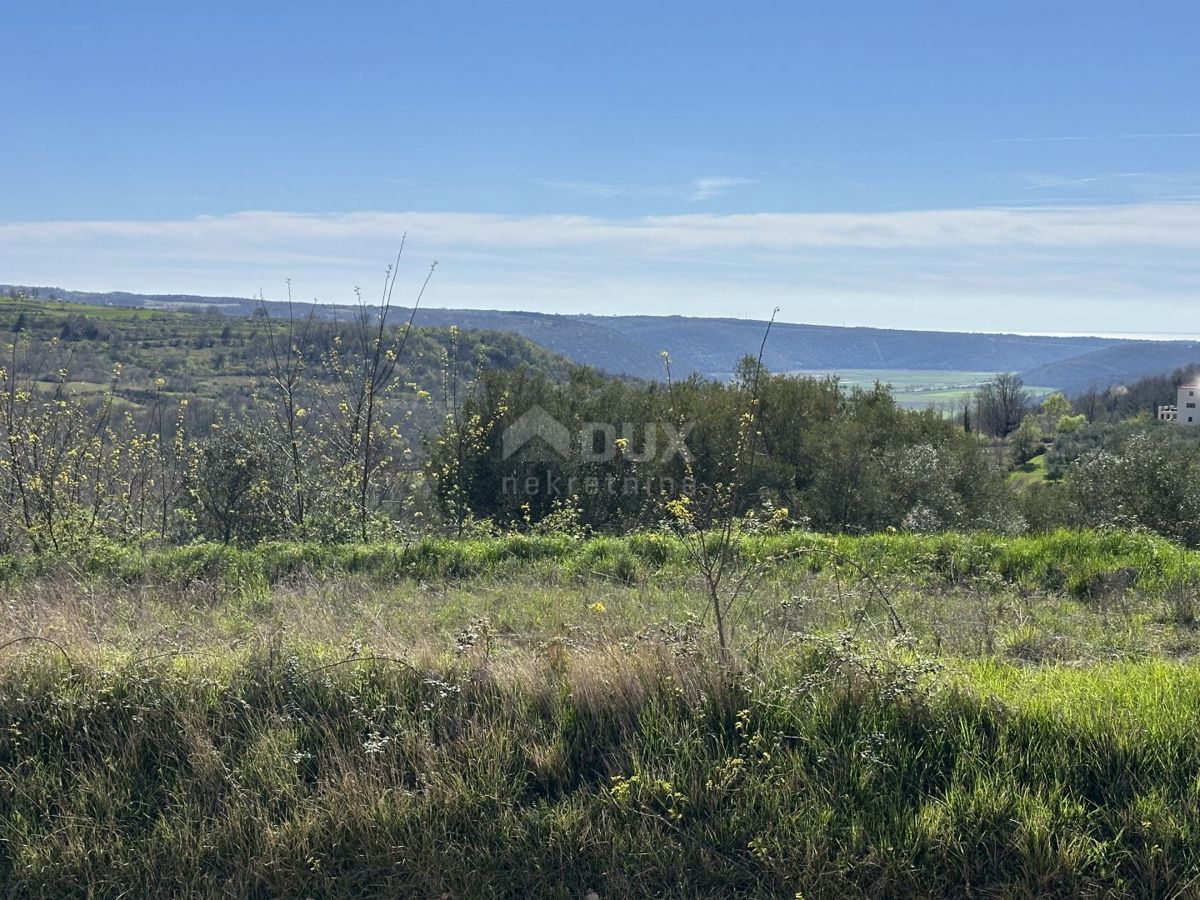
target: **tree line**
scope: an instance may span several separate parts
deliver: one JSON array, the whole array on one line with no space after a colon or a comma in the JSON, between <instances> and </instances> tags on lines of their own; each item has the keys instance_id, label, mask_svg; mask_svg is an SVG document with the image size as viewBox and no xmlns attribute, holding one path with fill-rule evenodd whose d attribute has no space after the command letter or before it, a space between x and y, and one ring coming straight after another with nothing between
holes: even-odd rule
<instances>
[{"instance_id":1,"label":"tree line","mask_svg":"<svg viewBox=\"0 0 1200 900\"><path fill-rule=\"evenodd\" d=\"M673 376L666 359L663 380L651 382L609 377L590 369L518 364L505 348L451 329L436 346L435 361L413 351L418 329L386 325L388 308L360 302L349 322L327 323L301 312L280 319L263 310L255 324L262 371L236 404L201 417L160 377L140 388L137 404L121 388L124 374L116 363L103 383L73 377L70 348L58 334L40 340L25 324L12 332L0 373L0 552L71 553L98 541L144 544L208 540L246 544L270 538L361 542L417 533L574 526L603 532L662 526L678 499L738 485L730 506L737 516L764 511L795 526L835 532L977 530L1007 532L1113 521L1160 531L1191 545L1200 543L1195 452L1144 418L1109 431L1059 394L1035 404L1017 375L1000 375L982 387L960 416L901 408L884 385L848 389L836 380L772 373L748 356L729 381ZM1043 453L1049 462L1047 484L1014 490L1010 470ZM745 398L755 396L750 420Z\"/></svg>"}]
</instances>

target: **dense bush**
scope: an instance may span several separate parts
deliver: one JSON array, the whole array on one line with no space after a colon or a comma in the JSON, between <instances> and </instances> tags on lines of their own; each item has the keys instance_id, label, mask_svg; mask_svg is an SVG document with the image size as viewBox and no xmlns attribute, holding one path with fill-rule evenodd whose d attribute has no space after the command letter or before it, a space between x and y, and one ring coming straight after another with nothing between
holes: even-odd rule
<instances>
[{"instance_id":1,"label":"dense bush","mask_svg":"<svg viewBox=\"0 0 1200 900\"><path fill-rule=\"evenodd\" d=\"M1160 429L1153 433L1136 433L1114 450L1100 448L1085 453L1069 469L1069 486L1082 522L1089 525L1111 524L1120 527L1145 527L1173 538L1188 546L1200 546L1200 458L1194 441L1172 439L1183 429Z\"/></svg>"},{"instance_id":2,"label":"dense bush","mask_svg":"<svg viewBox=\"0 0 1200 900\"><path fill-rule=\"evenodd\" d=\"M661 520L663 498L698 486L715 486L732 480L754 363L750 360L732 384L694 378L674 385L641 385L580 372L564 384L507 373L486 373L460 415L447 421L442 433L430 444L428 470L446 514L520 526L547 515L564 499L578 506L583 523L595 528L627 528ZM843 390L836 380L763 374L758 385L752 463L741 467L738 513L768 502L822 530L865 532L890 527L935 530L957 527L1013 528L1010 496L978 440L933 411L908 411L897 406L886 388ZM503 434L534 408L566 427L572 450L564 457L537 440L506 457ZM613 423L606 454L582 443L594 423ZM672 435L686 435L686 455L669 451Z\"/></svg>"}]
</instances>

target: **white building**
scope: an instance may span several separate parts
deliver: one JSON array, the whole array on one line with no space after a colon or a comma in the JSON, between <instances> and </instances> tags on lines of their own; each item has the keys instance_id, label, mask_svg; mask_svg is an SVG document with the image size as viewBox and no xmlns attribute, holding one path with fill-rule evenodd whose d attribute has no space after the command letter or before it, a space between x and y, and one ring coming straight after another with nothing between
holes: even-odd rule
<instances>
[{"instance_id":1,"label":"white building","mask_svg":"<svg viewBox=\"0 0 1200 900\"><path fill-rule=\"evenodd\" d=\"M1193 384L1179 386L1177 393L1177 404L1158 407L1158 420L1163 421L1172 421L1182 425L1200 425L1200 385Z\"/></svg>"}]
</instances>

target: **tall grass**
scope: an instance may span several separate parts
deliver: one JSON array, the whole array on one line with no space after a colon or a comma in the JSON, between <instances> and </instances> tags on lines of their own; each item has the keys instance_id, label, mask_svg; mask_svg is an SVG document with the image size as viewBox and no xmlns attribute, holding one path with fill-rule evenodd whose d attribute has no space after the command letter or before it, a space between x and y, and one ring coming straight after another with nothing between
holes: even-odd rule
<instances>
[{"instance_id":1,"label":"tall grass","mask_svg":"<svg viewBox=\"0 0 1200 900\"><path fill-rule=\"evenodd\" d=\"M557 574L579 579L600 578L629 582L657 575L687 575L689 560L678 540L665 533L652 531L619 537L603 536L581 541L565 535L511 535L471 539L427 538L407 543L348 544L268 543L249 549L206 543L147 551L116 546L101 548L70 566L85 575L131 582L178 584L217 579L231 586L267 586L298 575L361 574L381 581L447 579L518 573ZM853 571L866 568L880 575L900 576L929 585L951 584L988 574L1025 589L1062 590L1082 598L1103 588L1104 576L1124 571L1139 590L1161 594L1173 586L1200 584L1200 555L1153 534L1114 530L1056 531L1045 535L1012 537L981 533L906 534L886 533L857 537L794 532L737 539L737 553L749 559L770 562L776 570ZM61 567L63 562L0 556L0 583Z\"/></svg>"},{"instance_id":2,"label":"tall grass","mask_svg":"<svg viewBox=\"0 0 1200 900\"><path fill-rule=\"evenodd\" d=\"M499 671L479 660L417 666L368 660L335 665L303 648L266 647L239 657L68 667L54 657L31 657L0 675L0 881L12 896L580 897L592 890L602 897L1176 896L1200 876L1198 780L1200 776L1200 669L1171 663L1028 671L989 663L944 679L938 691L894 662L871 669L845 650L812 649L750 681L699 663L654 654L590 655Z\"/></svg>"},{"instance_id":3,"label":"tall grass","mask_svg":"<svg viewBox=\"0 0 1200 900\"><path fill-rule=\"evenodd\" d=\"M1200 881L1200 666L1194 665L1197 555L1150 535L1067 531L1039 537L886 534L859 538L794 533L741 539L736 552L766 563L762 588L746 608L745 667L720 667L683 551L664 532L588 539L536 536L349 546L271 544L248 550L206 544L144 553L113 549L59 568L13 559L0 577L0 879L7 896L586 897L641 897L1186 896ZM864 569L885 583L910 630L860 629L850 575Z\"/></svg>"}]
</instances>

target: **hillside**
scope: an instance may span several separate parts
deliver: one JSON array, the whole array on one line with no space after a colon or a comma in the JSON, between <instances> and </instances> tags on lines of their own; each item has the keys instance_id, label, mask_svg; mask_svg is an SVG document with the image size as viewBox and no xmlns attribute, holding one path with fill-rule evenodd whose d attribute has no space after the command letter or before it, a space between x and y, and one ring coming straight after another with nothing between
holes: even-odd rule
<instances>
[{"instance_id":1,"label":"hillside","mask_svg":"<svg viewBox=\"0 0 1200 900\"><path fill-rule=\"evenodd\" d=\"M438 325L457 323L467 327L513 330L558 353L608 371L645 377L662 377L661 351L669 351L677 372L719 375L730 372L742 356L757 352L767 324L761 320L667 316L567 316L499 311L428 309L420 312L422 321ZM855 369L896 370L1023 371L1111 346L1117 342L1100 338L1066 338L917 331L778 323L773 326L763 361L772 371L819 371Z\"/></svg>"},{"instance_id":2,"label":"hillside","mask_svg":"<svg viewBox=\"0 0 1200 900\"><path fill-rule=\"evenodd\" d=\"M1024 373L1026 382L1036 384L1052 384L1068 392L1096 389L1102 390L1114 385L1125 384L1200 362L1200 342L1189 341L1157 342L1141 341L1106 347L1076 356L1039 366Z\"/></svg>"},{"instance_id":3,"label":"hillside","mask_svg":"<svg viewBox=\"0 0 1200 900\"><path fill-rule=\"evenodd\" d=\"M773 372L845 372L849 370L945 372L1020 372L1029 384L1072 390L1090 386L1104 387L1200 360L1200 342L1154 342L1101 338L925 331L775 323L763 360ZM662 351L669 352L677 376L695 372L715 377L731 372L740 357L757 352L767 323L755 320L672 316L619 316L563 315L519 311L422 308L416 317L419 325L440 329L453 325L472 330L513 333L569 360L613 373L645 378L663 377ZM74 292L57 288L0 286L0 294L17 293L90 305L161 310L200 310L212 315L252 316L257 302L243 298ZM345 318L348 307L324 304L317 307L318 316L328 319ZM394 321L406 320L410 311L397 308ZM284 304L268 302L275 314L281 314Z\"/></svg>"},{"instance_id":4,"label":"hillside","mask_svg":"<svg viewBox=\"0 0 1200 900\"><path fill-rule=\"evenodd\" d=\"M218 314L212 304L180 303L180 311L129 305L100 306L88 303L16 298L0 289L0 348L8 345L15 334L27 337L15 367L22 378L31 376L49 386L59 369L65 369L76 392L101 391L112 382L114 366L121 367L115 397L130 410L150 404L159 393L154 381L164 379L161 395L167 399L189 399L189 414L204 422L217 410L234 411L248 407L256 387L269 379L271 347L268 328L284 328L284 318L274 318L270 324L260 315ZM481 352L491 369L525 368L561 380L574 364L511 332L463 330L458 340L459 372L466 377ZM445 355L453 352L449 328L414 327L400 364L403 381L414 389L426 391L435 398L441 396ZM309 334L306 375L317 382L330 379L321 358L342 326L329 321L316 321ZM276 306L271 316L287 314Z\"/></svg>"}]
</instances>

